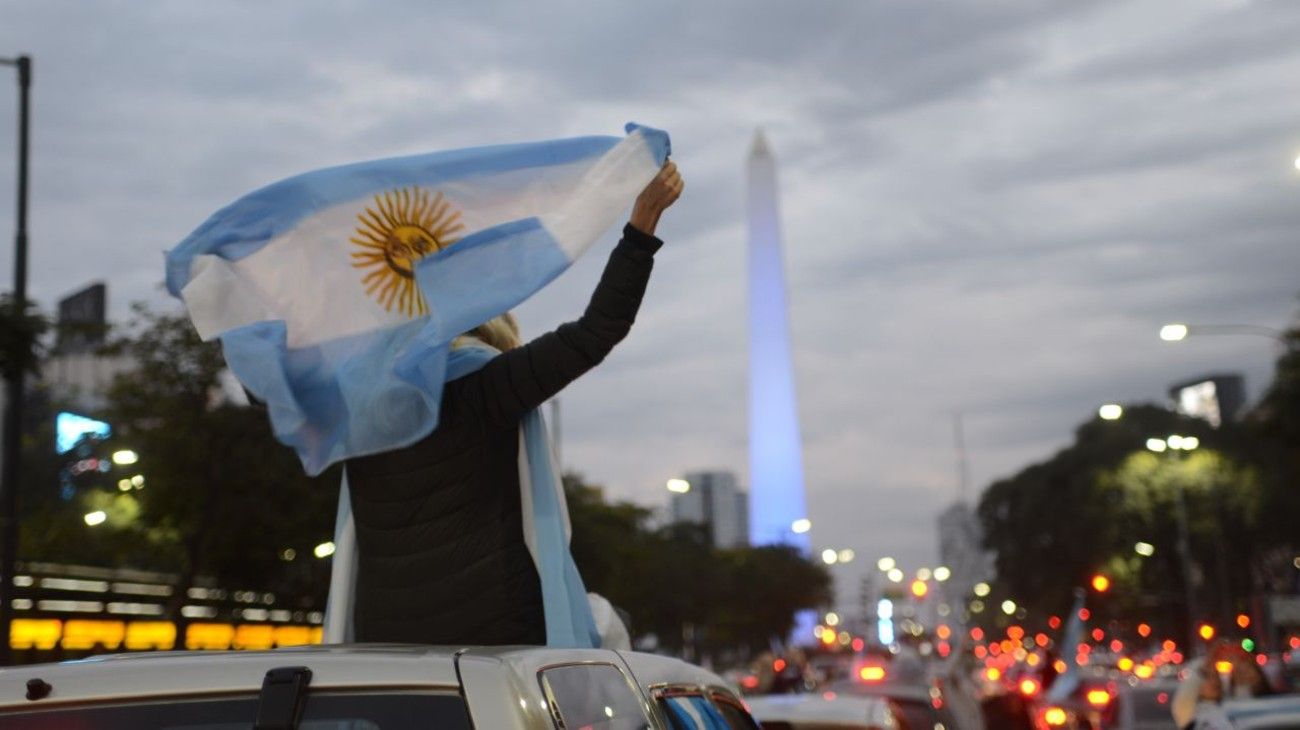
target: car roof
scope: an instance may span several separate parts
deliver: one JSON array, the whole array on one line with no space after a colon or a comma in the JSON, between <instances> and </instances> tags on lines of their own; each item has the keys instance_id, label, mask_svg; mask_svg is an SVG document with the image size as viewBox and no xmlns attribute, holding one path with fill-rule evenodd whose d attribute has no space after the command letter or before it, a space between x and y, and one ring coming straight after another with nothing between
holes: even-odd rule
<instances>
[{"instance_id":1,"label":"car roof","mask_svg":"<svg viewBox=\"0 0 1300 730\"><path fill-rule=\"evenodd\" d=\"M860 727L888 725L892 716L887 702L882 698L858 696L845 696L827 693L821 694L779 695L751 696L746 699L752 715L761 722L815 722Z\"/></svg>"},{"instance_id":2,"label":"car roof","mask_svg":"<svg viewBox=\"0 0 1300 730\"><path fill-rule=\"evenodd\" d=\"M1247 699L1231 700L1223 703L1223 709L1226 715L1235 722L1266 717L1270 719L1281 716L1300 715L1300 694L1286 694Z\"/></svg>"},{"instance_id":3,"label":"car roof","mask_svg":"<svg viewBox=\"0 0 1300 730\"><path fill-rule=\"evenodd\" d=\"M19 665L0 669L0 709L33 706L26 698L28 681L38 678L52 687L42 706L64 702L87 702L159 696L258 692L267 671L279 667L306 666L312 670L312 687L357 688L395 685L454 688L458 686L454 660L457 649L422 646L388 645L317 645L261 651L185 651L103 655L80 660L49 664Z\"/></svg>"},{"instance_id":4,"label":"car roof","mask_svg":"<svg viewBox=\"0 0 1300 730\"><path fill-rule=\"evenodd\" d=\"M391 644L337 644L290 647L264 651L182 651L114 654L61 663L22 665L0 669L0 710L35 706L26 697L28 681L38 678L53 688L41 706L71 702L96 702L168 696L257 693L269 669L304 666L312 671L310 687L329 689L393 688L456 689L460 686L456 663L458 656L503 663L523 677L550 666L604 661L617 664L620 657L644 691L663 686L734 689L715 674L677 659L634 652L561 649L532 646L478 647L443 647Z\"/></svg>"}]
</instances>

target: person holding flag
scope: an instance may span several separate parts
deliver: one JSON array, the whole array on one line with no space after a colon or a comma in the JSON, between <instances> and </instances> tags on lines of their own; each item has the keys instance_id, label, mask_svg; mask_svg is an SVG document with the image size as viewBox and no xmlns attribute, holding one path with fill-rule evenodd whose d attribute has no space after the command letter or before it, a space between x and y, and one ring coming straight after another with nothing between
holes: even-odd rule
<instances>
[{"instance_id":1,"label":"person holding flag","mask_svg":"<svg viewBox=\"0 0 1300 730\"><path fill-rule=\"evenodd\" d=\"M588 595L569 551L570 526L560 478L538 406L603 359L630 330L661 242L654 236L660 216L683 192L665 132L629 123L626 137L588 137L450 151L352 164L305 173L252 192L216 213L166 255L168 289L183 300L201 338L220 339L227 364L253 399L264 405L277 439L295 449L310 475L344 463L324 639L443 644L542 644L577 648L601 646L607 635L627 637L606 600ZM631 205L632 213L583 317L523 345L510 310L561 274Z\"/></svg>"},{"instance_id":2,"label":"person holding flag","mask_svg":"<svg viewBox=\"0 0 1300 730\"><path fill-rule=\"evenodd\" d=\"M438 428L410 447L348 460L347 470L359 551L354 628L356 640L440 644L546 644L547 635L538 576L524 539L518 454L522 419L571 382L596 365L627 335L637 313L660 242L654 235L660 214L682 193L683 181L670 161L640 195L583 316L521 346L515 321L508 313L479 326L456 341L454 351L481 350L478 369L446 382Z\"/></svg>"}]
</instances>

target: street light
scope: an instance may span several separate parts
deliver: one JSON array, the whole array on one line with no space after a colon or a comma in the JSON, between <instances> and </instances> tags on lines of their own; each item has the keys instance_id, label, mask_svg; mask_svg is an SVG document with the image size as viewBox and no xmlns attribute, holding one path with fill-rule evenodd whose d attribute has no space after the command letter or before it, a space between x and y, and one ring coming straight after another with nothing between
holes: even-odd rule
<instances>
[{"instance_id":1,"label":"street light","mask_svg":"<svg viewBox=\"0 0 1300 730\"><path fill-rule=\"evenodd\" d=\"M138 462L138 454L132 450L128 449L125 449L116 451L111 454L111 459L114 464L119 465L131 465Z\"/></svg>"},{"instance_id":2,"label":"street light","mask_svg":"<svg viewBox=\"0 0 1300 730\"><path fill-rule=\"evenodd\" d=\"M86 514L83 517L85 524L89 526L96 526L105 522L107 518L105 511L97 510Z\"/></svg>"},{"instance_id":3,"label":"street light","mask_svg":"<svg viewBox=\"0 0 1300 730\"><path fill-rule=\"evenodd\" d=\"M1145 542L1137 542L1134 547L1135 553L1144 557L1150 557L1154 555L1155 549L1152 544Z\"/></svg>"},{"instance_id":4,"label":"street light","mask_svg":"<svg viewBox=\"0 0 1300 730\"><path fill-rule=\"evenodd\" d=\"M689 492L691 488L690 484L687 480L675 478L667 480L666 487L668 491L678 494L684 494Z\"/></svg>"},{"instance_id":5,"label":"street light","mask_svg":"<svg viewBox=\"0 0 1300 730\"><path fill-rule=\"evenodd\" d=\"M812 524L810 520L806 518L801 518L791 523L791 531L797 534L803 534L808 532L811 530Z\"/></svg>"},{"instance_id":6,"label":"street light","mask_svg":"<svg viewBox=\"0 0 1300 730\"><path fill-rule=\"evenodd\" d=\"M1159 335L1162 340L1172 342L1182 341L1193 335L1247 335L1268 337L1286 346L1290 346L1284 332L1274 328L1256 325L1242 324L1195 324L1171 323L1161 327Z\"/></svg>"},{"instance_id":7,"label":"street light","mask_svg":"<svg viewBox=\"0 0 1300 730\"><path fill-rule=\"evenodd\" d=\"M13 582L19 538L17 491L20 474L22 413L24 397L24 371L18 366L8 381L3 437L3 470L0 475L0 549L3 553L0 563L0 637L6 637L0 644L0 664L8 665L12 657L9 639L13 616ZM24 314L27 300L27 219L30 104L29 95L32 78L32 62L29 56L21 55L16 58L0 58L0 65L13 66L17 71L19 91L19 118L17 190L13 301L18 315Z\"/></svg>"},{"instance_id":8,"label":"street light","mask_svg":"<svg viewBox=\"0 0 1300 730\"><path fill-rule=\"evenodd\" d=\"M822 561L827 565L833 565L839 562L839 552L829 548L822 551L821 556Z\"/></svg>"},{"instance_id":9,"label":"street light","mask_svg":"<svg viewBox=\"0 0 1300 730\"><path fill-rule=\"evenodd\" d=\"M1185 600L1188 628L1193 633L1188 646L1196 646L1195 632L1192 628L1193 619L1198 614L1193 579L1193 573L1186 501L1183 488L1174 489L1176 495L1175 514L1178 531L1177 547L1184 575ZM1199 447L1199 438L1192 436L1183 436L1175 434L1163 439L1147 439L1146 448L1154 453L1161 453L1169 449L1176 451L1192 451ZM1154 552L1153 548L1145 543L1139 543L1135 548L1136 553L1149 555ZM1145 545L1151 553L1144 553L1140 548Z\"/></svg>"},{"instance_id":10,"label":"street light","mask_svg":"<svg viewBox=\"0 0 1300 730\"><path fill-rule=\"evenodd\" d=\"M1117 420L1121 418L1123 413L1123 409L1121 405L1117 404L1104 404L1098 409L1098 416L1104 420Z\"/></svg>"},{"instance_id":11,"label":"street light","mask_svg":"<svg viewBox=\"0 0 1300 730\"><path fill-rule=\"evenodd\" d=\"M878 560L877 565L878 569L883 572L887 572L895 568L896 562L894 558L890 557L883 557Z\"/></svg>"}]
</instances>

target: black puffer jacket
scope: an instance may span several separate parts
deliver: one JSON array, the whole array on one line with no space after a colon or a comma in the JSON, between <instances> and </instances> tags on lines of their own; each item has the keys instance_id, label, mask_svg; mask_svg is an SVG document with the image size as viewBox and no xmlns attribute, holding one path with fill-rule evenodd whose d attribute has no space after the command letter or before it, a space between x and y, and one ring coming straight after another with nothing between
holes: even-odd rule
<instances>
[{"instance_id":1,"label":"black puffer jacket","mask_svg":"<svg viewBox=\"0 0 1300 730\"><path fill-rule=\"evenodd\" d=\"M640 304L660 241L627 225L583 316L521 347L497 356L476 372L446 384L437 428L429 436L407 448L347 461L347 471L358 542L358 569L355 611L355 637L359 641L443 644L544 644L546 640L539 580L523 538L518 462L520 418L601 361L629 331Z\"/></svg>"}]
</instances>

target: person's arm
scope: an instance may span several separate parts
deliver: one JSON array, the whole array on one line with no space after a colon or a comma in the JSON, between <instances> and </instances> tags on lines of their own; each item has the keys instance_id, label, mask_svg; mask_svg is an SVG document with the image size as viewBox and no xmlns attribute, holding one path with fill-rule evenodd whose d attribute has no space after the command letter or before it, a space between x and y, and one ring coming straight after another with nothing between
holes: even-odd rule
<instances>
[{"instance_id":1,"label":"person's arm","mask_svg":"<svg viewBox=\"0 0 1300 730\"><path fill-rule=\"evenodd\" d=\"M635 319L653 266L653 255L663 244L653 234L660 216L680 195L684 184L670 161L639 196L621 240L612 253L584 314L578 320L564 324L526 344L495 357L480 370L458 381L455 387L466 390L471 402L481 403L486 421L499 425L515 423L528 411L537 407L604 359L617 343L626 337Z\"/></svg>"}]
</instances>

